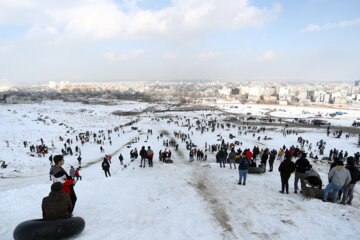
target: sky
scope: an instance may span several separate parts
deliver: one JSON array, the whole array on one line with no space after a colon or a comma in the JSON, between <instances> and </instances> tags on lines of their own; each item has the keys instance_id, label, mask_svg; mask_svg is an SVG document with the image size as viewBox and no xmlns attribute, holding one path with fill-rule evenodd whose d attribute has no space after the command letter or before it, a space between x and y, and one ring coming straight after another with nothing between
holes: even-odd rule
<instances>
[{"instance_id":1,"label":"sky","mask_svg":"<svg viewBox=\"0 0 360 240\"><path fill-rule=\"evenodd\" d=\"M95 81L99 82L120 81L210 80L231 81L313 81L330 82L335 81L352 82L360 79L359 57L360 53L360 0L286 0L145 0L0 0L0 81L22 84L31 83L46 83L50 81Z\"/></svg>"}]
</instances>

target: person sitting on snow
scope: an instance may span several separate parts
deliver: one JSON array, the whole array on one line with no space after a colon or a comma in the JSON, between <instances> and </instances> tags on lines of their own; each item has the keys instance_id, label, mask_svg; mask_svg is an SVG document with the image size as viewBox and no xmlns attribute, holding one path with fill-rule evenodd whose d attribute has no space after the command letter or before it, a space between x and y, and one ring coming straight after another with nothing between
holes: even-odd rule
<instances>
[{"instance_id":1,"label":"person sitting on snow","mask_svg":"<svg viewBox=\"0 0 360 240\"><path fill-rule=\"evenodd\" d=\"M61 219L70 218L73 207L72 202L69 195L62 191L63 185L59 182L54 182L51 187L51 191L47 197L43 198L42 205L42 209L43 219L46 220L50 220Z\"/></svg>"},{"instance_id":2,"label":"person sitting on snow","mask_svg":"<svg viewBox=\"0 0 360 240\"><path fill-rule=\"evenodd\" d=\"M304 179L305 183L313 187L318 187L320 190L322 187L322 181L320 175L313 169L311 165L310 164L310 169L305 172Z\"/></svg>"}]
</instances>

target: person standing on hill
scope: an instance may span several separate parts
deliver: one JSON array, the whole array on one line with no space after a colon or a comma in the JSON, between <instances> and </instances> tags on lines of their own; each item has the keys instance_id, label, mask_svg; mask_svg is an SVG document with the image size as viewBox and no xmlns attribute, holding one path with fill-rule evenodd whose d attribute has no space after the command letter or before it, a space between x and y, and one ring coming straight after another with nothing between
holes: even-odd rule
<instances>
[{"instance_id":1,"label":"person standing on hill","mask_svg":"<svg viewBox=\"0 0 360 240\"><path fill-rule=\"evenodd\" d=\"M294 193L297 193L298 185L298 181L300 180L301 185L301 189L306 186L305 185L304 176L306 171L310 169L310 164L308 160L306 158L306 153L304 152L302 152L302 154L301 158L296 161L295 164L295 172L294 189Z\"/></svg>"},{"instance_id":2,"label":"person standing on hill","mask_svg":"<svg viewBox=\"0 0 360 240\"><path fill-rule=\"evenodd\" d=\"M240 158L239 167L238 165L239 175L239 180L238 184L241 185L241 184L245 185L246 183L247 176L248 170L250 166L250 159L246 156L246 152L244 150L242 157ZM242 181L243 178L243 183Z\"/></svg>"},{"instance_id":3,"label":"person standing on hill","mask_svg":"<svg viewBox=\"0 0 360 240\"><path fill-rule=\"evenodd\" d=\"M273 149L270 154L269 161L269 169L270 167L269 171L272 172L273 170L273 164L277 154L277 151L274 149Z\"/></svg>"},{"instance_id":4,"label":"person standing on hill","mask_svg":"<svg viewBox=\"0 0 360 240\"><path fill-rule=\"evenodd\" d=\"M225 163L227 155L224 149L225 148L221 148L221 149L218 154L220 165L220 167L224 167L225 169Z\"/></svg>"},{"instance_id":5,"label":"person standing on hill","mask_svg":"<svg viewBox=\"0 0 360 240\"><path fill-rule=\"evenodd\" d=\"M234 164L234 169L238 169L236 167L235 159L236 155L234 148L232 148L230 153L229 154L229 159L230 169L232 169L232 164Z\"/></svg>"},{"instance_id":6,"label":"person standing on hill","mask_svg":"<svg viewBox=\"0 0 360 240\"><path fill-rule=\"evenodd\" d=\"M286 194L289 194L289 188L288 181L293 171L294 173L295 169L295 165L291 160L291 156L290 154L286 154L285 156L285 160L281 162L281 163L278 170L279 170L281 178L282 188L283 189L279 192L284 194L286 189Z\"/></svg>"},{"instance_id":7,"label":"person standing on hill","mask_svg":"<svg viewBox=\"0 0 360 240\"><path fill-rule=\"evenodd\" d=\"M104 157L102 164L102 169L104 170L106 178L107 176L108 178L108 174L110 178L111 176L109 169L110 169L110 165L108 161L107 157Z\"/></svg>"},{"instance_id":8,"label":"person standing on hill","mask_svg":"<svg viewBox=\"0 0 360 240\"><path fill-rule=\"evenodd\" d=\"M348 157L347 160L347 164L346 169L348 169L350 173L351 177L351 179L350 183L345 186L343 193L342 204L347 204L351 205L352 203L353 196L353 192L356 182L360 180L360 172L356 166L355 167L355 162L353 157Z\"/></svg>"},{"instance_id":9,"label":"person standing on hill","mask_svg":"<svg viewBox=\"0 0 360 240\"><path fill-rule=\"evenodd\" d=\"M153 167L153 159L154 153L150 146L148 146L147 155L148 160L149 164L149 167Z\"/></svg>"},{"instance_id":10,"label":"person standing on hill","mask_svg":"<svg viewBox=\"0 0 360 240\"><path fill-rule=\"evenodd\" d=\"M142 149L140 151L141 162L140 167L144 167L145 168L147 156L147 151L145 150L145 146L142 146ZM144 163L144 164L141 163L145 162Z\"/></svg>"}]
</instances>

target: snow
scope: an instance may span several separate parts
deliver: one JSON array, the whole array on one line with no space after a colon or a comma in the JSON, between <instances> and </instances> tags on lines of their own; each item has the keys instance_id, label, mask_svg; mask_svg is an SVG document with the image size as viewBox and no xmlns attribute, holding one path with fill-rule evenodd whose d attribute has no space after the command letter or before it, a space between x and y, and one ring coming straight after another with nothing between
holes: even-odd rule
<instances>
[{"instance_id":1,"label":"snow","mask_svg":"<svg viewBox=\"0 0 360 240\"><path fill-rule=\"evenodd\" d=\"M24 148L23 141L27 140L29 144L40 144L40 137L50 147L53 140L55 148L53 154L59 154L64 142L59 141L59 136L73 140L72 149L77 145L81 148L83 168L80 172L84 179L76 183L75 190L78 198L73 215L83 217L86 222L85 230L77 239L215 239L348 239L359 235L360 212L359 185L355 187L353 204L344 206L339 204L325 203L317 199L307 198L300 194L294 194L293 176L289 179L290 195L279 194L281 183L277 168L280 162L275 160L274 171L261 174L248 174L247 186L237 185L239 171L232 169L219 167L215 162L215 154L208 153L208 162L188 162L188 152L180 139L175 139L179 144L179 151L171 147L173 164L159 163L158 156L159 149L164 149L163 140L175 138L172 132L181 131L190 135L191 139L200 149L204 149L205 145L219 143L217 135L221 135L225 142L242 141L242 149L256 145L262 148L268 147L278 149L282 146L298 145L297 138L301 136L311 142L314 150L318 141L322 139L326 142L325 157L332 147L349 151L350 156L359 150L356 145L357 137L353 133L347 141L344 135L340 140L326 134L326 129L297 128L299 135L291 134L284 137L281 132L282 127L266 126L271 130L258 134L238 135L238 128L219 128L214 132L206 131L202 134L194 128L181 127L185 117L189 118L192 123L208 114L207 121L211 118L224 119L220 111L208 111L168 112L158 113L150 112L129 116L117 116L110 113L117 111L141 111L148 108L166 109L163 105L124 101L115 106L88 105L58 101L48 101L40 104L0 105L0 160L5 160L9 166L5 169L0 169L0 216L0 239L12 239L12 232L20 222L30 219L41 218L41 199L49 194L51 183L49 179L49 155L52 151L44 157L30 157L28 148ZM107 139L104 145L105 153L100 153L99 146L91 140L83 146L75 140L75 135L82 132L113 129L135 120L139 121L132 126L137 126L140 131L134 130L128 125L118 132L111 133L112 146ZM142 146L151 146L155 154L153 168L139 168L140 159L130 162L129 151L136 146L139 151ZM253 105L235 109L225 107L225 111L243 113L251 112L255 115L264 115L273 108ZM277 107L277 111L270 112L272 116L286 117L300 116L304 108ZM105 178L100 163L105 154L112 154L111 178ZM325 185L329 166L326 161L319 161L311 164L320 174ZM346 120L337 122L346 126L360 115L356 110L341 110L347 112ZM69 171L70 165L77 167L77 156L65 156L64 168ZM321 111L324 117L327 111L334 112L337 110L306 110L312 113L304 117L309 118ZM124 156L126 167L120 165L118 158L120 152ZM132 148L126 148L135 137L141 137L138 142L130 144ZM229 133L236 135L235 139L229 140ZM147 129L153 129L153 135L147 133ZM161 132L165 133L163 138L157 139ZM272 140L263 140L264 136L272 137ZM9 140L9 148L4 142ZM39 117L45 121L36 121Z\"/></svg>"}]
</instances>

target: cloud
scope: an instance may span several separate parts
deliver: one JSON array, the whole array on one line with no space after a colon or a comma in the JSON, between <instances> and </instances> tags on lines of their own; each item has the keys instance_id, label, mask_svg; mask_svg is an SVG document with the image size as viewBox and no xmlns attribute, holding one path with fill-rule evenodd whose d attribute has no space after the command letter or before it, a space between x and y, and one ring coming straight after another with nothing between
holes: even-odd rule
<instances>
[{"instance_id":1,"label":"cloud","mask_svg":"<svg viewBox=\"0 0 360 240\"><path fill-rule=\"evenodd\" d=\"M320 31L332 29L337 28L342 28L360 25L360 18L356 18L356 19L346 21L342 21L338 23L328 23L323 25L315 24L310 24L304 29L300 30L301 33L310 32Z\"/></svg>"},{"instance_id":2,"label":"cloud","mask_svg":"<svg viewBox=\"0 0 360 240\"><path fill-rule=\"evenodd\" d=\"M176 53L168 53L163 55L162 58L167 59L175 59L179 57L179 52L174 52Z\"/></svg>"},{"instance_id":3,"label":"cloud","mask_svg":"<svg viewBox=\"0 0 360 240\"><path fill-rule=\"evenodd\" d=\"M210 51L208 52L200 53L198 56L199 59L204 60L209 60L217 57L221 55L221 53L220 52L216 52Z\"/></svg>"},{"instance_id":4,"label":"cloud","mask_svg":"<svg viewBox=\"0 0 360 240\"><path fill-rule=\"evenodd\" d=\"M91 41L96 41L129 38L136 38L163 37L171 39L186 38L200 36L219 30L234 30L245 27L260 27L276 18L281 11L281 7L278 3L271 8L258 8L250 5L250 1L246 0L197 0L173 0L171 6L156 10L141 9L137 5L137 1L127 1L121 4L114 0L71 0L55 1L33 0L2 0L0 4L0 26L21 25L39 28L46 25L46 32L64 40L72 40L77 39Z\"/></svg>"},{"instance_id":5,"label":"cloud","mask_svg":"<svg viewBox=\"0 0 360 240\"><path fill-rule=\"evenodd\" d=\"M118 55L112 51L109 51L105 53L103 57L109 61L124 61L130 58L134 58L141 55L145 52L143 49L137 49L139 50L134 50L128 53L120 55Z\"/></svg>"},{"instance_id":6,"label":"cloud","mask_svg":"<svg viewBox=\"0 0 360 240\"><path fill-rule=\"evenodd\" d=\"M257 58L256 60L262 62L268 61L272 61L276 59L276 57L277 57L275 53L269 50L265 52L265 53L258 57Z\"/></svg>"}]
</instances>

